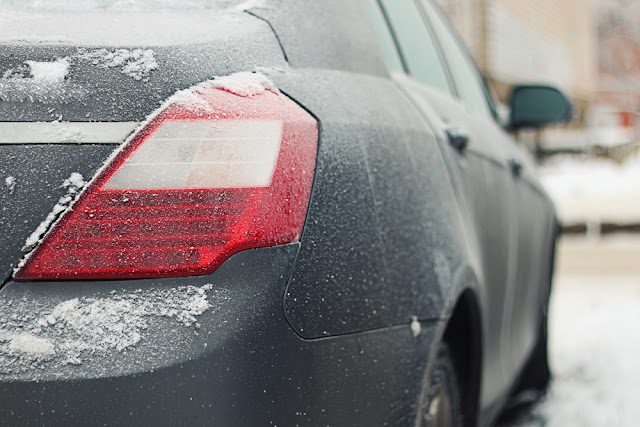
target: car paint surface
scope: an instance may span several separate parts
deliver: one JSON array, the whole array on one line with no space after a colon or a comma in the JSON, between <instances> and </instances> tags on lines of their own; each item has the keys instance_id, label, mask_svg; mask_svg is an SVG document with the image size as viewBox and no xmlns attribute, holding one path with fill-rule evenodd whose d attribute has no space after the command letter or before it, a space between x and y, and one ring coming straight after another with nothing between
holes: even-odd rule
<instances>
[{"instance_id":1,"label":"car paint surface","mask_svg":"<svg viewBox=\"0 0 640 427\"><path fill-rule=\"evenodd\" d=\"M84 359L80 365L54 363L57 359L35 361L32 369L22 370L0 357L0 395L10 403L0 408L0 418L11 422L85 422L98 419L106 423L153 422L161 424L216 422L225 425L256 425L270 422L281 425L356 425L391 424L412 425L433 350L461 293L470 291L480 307L481 325L474 325L482 338L481 422L491 421L534 346L541 303L546 299L555 221L553 206L535 179L532 168L513 141L490 119L469 114L458 102L404 76L391 76L378 52L375 34L365 18L364 1L269 0L267 5L233 15L240 32L215 33L207 40L172 41L168 36L159 47L147 36L140 47L155 50L159 66L146 81L135 81L113 69L103 70L82 63L73 68L64 85L79 88L74 103L45 98L29 102L16 99L0 102L0 120L10 122L53 121L50 109L70 122L141 121L174 92L214 77L251 69L266 74L280 90L317 118L320 131L315 179L304 232L299 243L238 253L210 276L101 282L19 283L9 277L22 256L23 242L61 196L60 184L73 171L89 178L116 147L108 144L0 145L0 173L17 178L14 192L2 192L2 247L0 265L6 282L0 290L0 331L14 318L19 330L26 301L36 319L49 313L56 305L74 298L103 298L115 291L211 284L228 294L198 318L199 329L161 318L150 320L139 344L120 352ZM0 65L6 69L28 59L49 60L75 54L77 46L5 44L0 49L6 54ZM446 143L446 128L452 123L466 127L473 138L463 155ZM139 46L121 34L114 37L113 46ZM189 23L189 14L175 15L175 24ZM409 326L416 319L422 326L416 335ZM523 165L519 174L511 167L515 159Z\"/></svg>"}]
</instances>

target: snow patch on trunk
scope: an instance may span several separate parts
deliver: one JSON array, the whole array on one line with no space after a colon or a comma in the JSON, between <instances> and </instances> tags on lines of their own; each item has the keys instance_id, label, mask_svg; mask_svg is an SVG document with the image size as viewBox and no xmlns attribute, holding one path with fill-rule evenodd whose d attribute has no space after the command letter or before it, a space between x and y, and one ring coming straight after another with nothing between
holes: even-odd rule
<instances>
[{"instance_id":1,"label":"snow patch on trunk","mask_svg":"<svg viewBox=\"0 0 640 427\"><path fill-rule=\"evenodd\" d=\"M42 311L37 315L15 315L27 307L29 301L13 302L12 314L0 315L0 367L16 372L27 369L35 363L51 365L79 365L86 357L101 356L124 351L139 344L143 339L151 318L169 318L186 327L192 326L199 329L197 318L213 307L209 296L214 293L216 305L228 300L225 291L214 289L212 284L200 286L181 286L176 288L112 292L108 297L90 298L86 297L69 299L58 304L51 310Z\"/></svg>"},{"instance_id":2,"label":"snow patch on trunk","mask_svg":"<svg viewBox=\"0 0 640 427\"><path fill-rule=\"evenodd\" d=\"M30 61L26 61L26 63L30 69L32 77L34 80L46 82L62 82L65 78L68 72L70 62L68 58L60 58L52 62Z\"/></svg>"},{"instance_id":3,"label":"snow patch on trunk","mask_svg":"<svg viewBox=\"0 0 640 427\"><path fill-rule=\"evenodd\" d=\"M40 338L28 333L10 334L0 330L0 342L4 341L8 343L8 351L14 354L23 356L29 359L45 360L50 358L56 353L53 345L48 339Z\"/></svg>"},{"instance_id":4,"label":"snow patch on trunk","mask_svg":"<svg viewBox=\"0 0 640 427\"><path fill-rule=\"evenodd\" d=\"M42 239L51 226L71 204L86 183L81 174L74 172L63 182L62 187L66 189L67 193L62 197L58 201L51 212L47 216L39 225L36 229L27 239L22 249L24 251L29 251L35 247ZM20 264L20 266L24 265L24 260Z\"/></svg>"},{"instance_id":5,"label":"snow patch on trunk","mask_svg":"<svg viewBox=\"0 0 640 427\"><path fill-rule=\"evenodd\" d=\"M28 60L16 67L6 70L2 75L2 80L12 84L13 89L17 85L33 91L42 91L44 87L51 90L50 86L60 86L68 75L70 66L75 63L87 63L99 68L119 68L121 73L138 81L147 81L152 71L158 68L155 52L150 49L103 49L79 49L75 54L65 57L58 58L52 61L42 61Z\"/></svg>"},{"instance_id":6,"label":"snow patch on trunk","mask_svg":"<svg viewBox=\"0 0 640 427\"><path fill-rule=\"evenodd\" d=\"M275 86L266 76L260 73L244 72L241 72L217 78L211 83L214 88L218 88L243 97L251 97L259 95L267 91L275 93L279 93L278 89Z\"/></svg>"},{"instance_id":7,"label":"snow patch on trunk","mask_svg":"<svg viewBox=\"0 0 640 427\"><path fill-rule=\"evenodd\" d=\"M88 62L100 68L119 68L121 73L130 77L136 80L148 80L150 73L158 67L154 51L150 49L118 49L114 50L100 49L94 50L84 50L74 56L79 60Z\"/></svg>"}]
</instances>

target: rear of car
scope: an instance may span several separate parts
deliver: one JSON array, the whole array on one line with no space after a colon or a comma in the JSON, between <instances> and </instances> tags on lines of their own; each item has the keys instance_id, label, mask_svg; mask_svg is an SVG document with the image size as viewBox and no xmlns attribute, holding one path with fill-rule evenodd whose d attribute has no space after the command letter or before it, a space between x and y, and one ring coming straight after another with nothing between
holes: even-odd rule
<instances>
[{"instance_id":1,"label":"rear of car","mask_svg":"<svg viewBox=\"0 0 640 427\"><path fill-rule=\"evenodd\" d=\"M491 421L504 403L534 344L549 278L547 251L552 239L553 208L523 164L517 174L510 167L520 153L493 120L483 89L472 86L482 114L468 113L462 93L442 94L410 68L409 55L392 13L423 15L418 1L389 2L381 1L196 0L186 3L165 0L50 2L0 0L0 176L5 181L0 196L0 398L0 419L10 424L47 423L278 425L414 425L428 422L439 383L432 378L452 372L449 390L460 389L456 412L463 412L465 425ZM445 114L473 132L467 149L451 145L465 136L449 127ZM443 85L455 84L443 63ZM520 212L516 200L534 208Z\"/></svg>"},{"instance_id":2,"label":"rear of car","mask_svg":"<svg viewBox=\"0 0 640 427\"><path fill-rule=\"evenodd\" d=\"M166 3L134 2L132 7L108 5L103 9L63 3L34 8L27 4L2 3L0 106L0 171L6 185L2 192L2 287L0 291L0 418L6 423L133 423L238 425L342 423L353 424L398 418L405 421L415 400L403 398L424 368L422 358L434 334L425 326L417 349L410 327L320 340L302 339L283 311L283 298L298 253L316 167L319 121L264 76L246 71L263 70L295 88L296 78L286 79L287 58L268 23L243 11L254 4L211 2L191 8ZM358 393L364 380L377 390L375 399ZM345 196L361 191L353 184Z\"/></svg>"}]
</instances>

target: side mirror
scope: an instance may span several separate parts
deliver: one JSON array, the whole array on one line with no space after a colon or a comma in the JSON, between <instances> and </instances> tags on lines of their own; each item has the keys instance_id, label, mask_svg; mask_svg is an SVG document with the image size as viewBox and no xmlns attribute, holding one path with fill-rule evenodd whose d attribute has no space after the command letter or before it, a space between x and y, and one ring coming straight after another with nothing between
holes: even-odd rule
<instances>
[{"instance_id":1,"label":"side mirror","mask_svg":"<svg viewBox=\"0 0 640 427\"><path fill-rule=\"evenodd\" d=\"M510 110L509 130L515 131L521 129L535 129L558 123L568 123L572 118L572 106L568 97L561 91L555 87L544 85L517 85L512 88L509 102Z\"/></svg>"}]
</instances>

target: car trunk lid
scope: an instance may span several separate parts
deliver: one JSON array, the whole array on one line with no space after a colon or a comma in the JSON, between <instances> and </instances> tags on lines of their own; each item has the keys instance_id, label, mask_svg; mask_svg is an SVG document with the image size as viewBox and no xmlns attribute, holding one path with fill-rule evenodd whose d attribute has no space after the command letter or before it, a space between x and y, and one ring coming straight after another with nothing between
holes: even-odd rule
<instances>
[{"instance_id":1,"label":"car trunk lid","mask_svg":"<svg viewBox=\"0 0 640 427\"><path fill-rule=\"evenodd\" d=\"M280 46L266 23L240 10L238 6L187 11L181 10L139 11L81 10L73 12L4 10L0 4L0 284L8 280L33 241L47 228L59 213L58 203L77 188L64 182L70 178L90 180L105 160L141 122L175 92L216 77L259 67L286 67Z\"/></svg>"}]
</instances>

